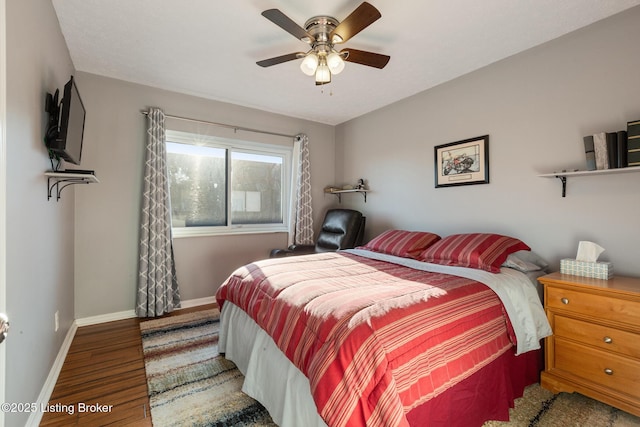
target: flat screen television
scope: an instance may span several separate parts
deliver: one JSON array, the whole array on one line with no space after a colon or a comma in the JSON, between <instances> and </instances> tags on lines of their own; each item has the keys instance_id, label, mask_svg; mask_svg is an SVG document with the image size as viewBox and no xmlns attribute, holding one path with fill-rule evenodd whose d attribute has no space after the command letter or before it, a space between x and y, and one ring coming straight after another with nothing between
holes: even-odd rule
<instances>
[{"instance_id":1,"label":"flat screen television","mask_svg":"<svg viewBox=\"0 0 640 427\"><path fill-rule=\"evenodd\" d=\"M82 150L85 119L86 111L72 75L70 79L65 85L62 99L58 104L58 97L59 93L58 89L53 96L48 92L44 109L49 113L49 122L45 138L45 143L49 151L50 157L64 160L73 164L80 165Z\"/></svg>"}]
</instances>

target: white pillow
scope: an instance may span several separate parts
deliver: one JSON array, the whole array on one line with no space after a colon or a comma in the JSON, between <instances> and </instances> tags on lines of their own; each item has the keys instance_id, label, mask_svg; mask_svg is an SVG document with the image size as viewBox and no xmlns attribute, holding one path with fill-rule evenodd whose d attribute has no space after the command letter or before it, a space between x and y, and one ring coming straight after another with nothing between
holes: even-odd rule
<instances>
[{"instance_id":1,"label":"white pillow","mask_svg":"<svg viewBox=\"0 0 640 427\"><path fill-rule=\"evenodd\" d=\"M533 252L531 251L522 250L514 253L510 254L502 265L504 267L512 268L526 273L533 271L545 270L548 266L548 263L542 258Z\"/></svg>"}]
</instances>

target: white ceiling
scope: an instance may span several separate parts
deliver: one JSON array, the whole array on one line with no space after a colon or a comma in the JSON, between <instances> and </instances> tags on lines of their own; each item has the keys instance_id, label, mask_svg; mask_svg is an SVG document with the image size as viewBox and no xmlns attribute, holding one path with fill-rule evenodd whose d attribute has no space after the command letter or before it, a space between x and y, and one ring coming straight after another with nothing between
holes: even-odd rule
<instances>
[{"instance_id":1,"label":"white ceiling","mask_svg":"<svg viewBox=\"0 0 640 427\"><path fill-rule=\"evenodd\" d=\"M272 8L279 9L302 27L311 16L328 15L342 20L360 4L362 0L327 0L314 2L299 0L52 0L74 64L77 70L333 125L341 123L545 42L639 4L637 0L369 0L381 13L383 17L341 46L391 55L390 63L382 70L351 63L323 89L315 86L313 77L306 76L299 70L299 60L264 68L257 66L255 61L305 50L309 47L262 16L260 12Z\"/></svg>"}]
</instances>

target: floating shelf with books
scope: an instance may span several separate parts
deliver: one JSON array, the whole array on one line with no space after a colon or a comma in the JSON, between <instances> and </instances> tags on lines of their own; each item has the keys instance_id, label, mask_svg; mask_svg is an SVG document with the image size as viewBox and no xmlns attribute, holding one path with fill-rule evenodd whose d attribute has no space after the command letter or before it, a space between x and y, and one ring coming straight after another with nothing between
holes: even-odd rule
<instances>
[{"instance_id":1,"label":"floating shelf with books","mask_svg":"<svg viewBox=\"0 0 640 427\"><path fill-rule=\"evenodd\" d=\"M70 170L66 171L48 171L43 174L47 177L47 200L50 200L55 190L56 200L60 199L62 190L70 185L79 184L84 184L97 183L99 182L95 175L94 171L80 170Z\"/></svg>"},{"instance_id":2,"label":"floating shelf with books","mask_svg":"<svg viewBox=\"0 0 640 427\"><path fill-rule=\"evenodd\" d=\"M566 197L566 186L568 177L575 177L580 176L597 175L616 174L625 173L640 172L640 167L634 166L629 167L595 170L582 170L564 171L542 174L537 176L542 177L556 178L560 179L562 183L562 197Z\"/></svg>"}]
</instances>

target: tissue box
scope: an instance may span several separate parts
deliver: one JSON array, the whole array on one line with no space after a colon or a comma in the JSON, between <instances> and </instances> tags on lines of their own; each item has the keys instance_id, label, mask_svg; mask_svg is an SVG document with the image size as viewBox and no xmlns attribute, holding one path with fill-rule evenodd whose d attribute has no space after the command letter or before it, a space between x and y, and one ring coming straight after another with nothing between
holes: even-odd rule
<instances>
[{"instance_id":1,"label":"tissue box","mask_svg":"<svg viewBox=\"0 0 640 427\"><path fill-rule=\"evenodd\" d=\"M578 261L574 259L561 259L560 272L565 274L602 279L610 279L613 275L613 264L610 262L594 262Z\"/></svg>"}]
</instances>

